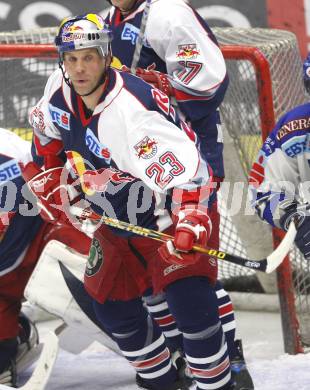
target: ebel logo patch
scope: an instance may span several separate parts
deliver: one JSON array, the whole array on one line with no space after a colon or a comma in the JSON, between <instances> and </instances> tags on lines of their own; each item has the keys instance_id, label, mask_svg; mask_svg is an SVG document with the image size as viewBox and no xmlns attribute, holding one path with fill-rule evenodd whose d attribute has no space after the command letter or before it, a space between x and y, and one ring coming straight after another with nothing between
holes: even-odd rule
<instances>
[{"instance_id":1,"label":"ebel logo patch","mask_svg":"<svg viewBox=\"0 0 310 390\"><path fill-rule=\"evenodd\" d=\"M96 156L101 159L103 159L108 163L110 163L111 159L111 154L108 148L104 145L102 145L91 129L87 128L85 138L86 144L90 151Z\"/></svg>"},{"instance_id":2,"label":"ebel logo patch","mask_svg":"<svg viewBox=\"0 0 310 390\"><path fill-rule=\"evenodd\" d=\"M1 185L22 175L18 164L16 160L11 160L7 162L0 165L0 185Z\"/></svg>"},{"instance_id":3,"label":"ebel logo patch","mask_svg":"<svg viewBox=\"0 0 310 390\"><path fill-rule=\"evenodd\" d=\"M70 118L71 114L54 106L51 104L49 104L49 109L51 117L53 122L57 124L62 128L69 131L70 129Z\"/></svg>"}]
</instances>

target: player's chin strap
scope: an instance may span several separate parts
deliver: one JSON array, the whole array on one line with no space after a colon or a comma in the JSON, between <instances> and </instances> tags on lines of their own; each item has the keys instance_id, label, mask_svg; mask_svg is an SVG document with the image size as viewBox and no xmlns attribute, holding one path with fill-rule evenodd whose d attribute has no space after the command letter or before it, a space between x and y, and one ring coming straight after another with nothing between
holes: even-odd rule
<instances>
[{"instance_id":1,"label":"player's chin strap","mask_svg":"<svg viewBox=\"0 0 310 390\"><path fill-rule=\"evenodd\" d=\"M295 239L297 231L294 222L292 221L287 232L279 245L270 255L265 258L257 260L253 260L244 258L225 252L215 249L198 246L194 246L193 250L216 258L220 260L224 260L254 270L270 273L276 269L281 264L291 248ZM128 231L141 236L146 237L163 242L172 241L174 237L165 233L149 229L135 225L112 218L99 215L89 209L81 209L72 205L69 210L72 214L82 219L89 219L95 221L101 222L106 225L123 230Z\"/></svg>"}]
</instances>

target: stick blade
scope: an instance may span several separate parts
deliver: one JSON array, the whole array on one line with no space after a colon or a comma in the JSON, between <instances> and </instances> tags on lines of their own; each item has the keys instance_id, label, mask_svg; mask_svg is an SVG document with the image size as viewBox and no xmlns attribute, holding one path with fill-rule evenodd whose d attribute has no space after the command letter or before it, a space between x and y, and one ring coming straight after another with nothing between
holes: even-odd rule
<instances>
[{"instance_id":1,"label":"stick blade","mask_svg":"<svg viewBox=\"0 0 310 390\"><path fill-rule=\"evenodd\" d=\"M59 340L54 332L49 331L45 338L44 346L42 352L35 369L32 375L28 381L25 385L20 388L23 390L43 390L48 381L52 371L54 364L56 360L59 346Z\"/></svg>"},{"instance_id":2,"label":"stick blade","mask_svg":"<svg viewBox=\"0 0 310 390\"><path fill-rule=\"evenodd\" d=\"M51 374L57 356L59 345L59 340L54 332L51 331L46 334L44 345L39 359L33 373L30 378L26 383L26 384L19 388L21 390L44 390L47 383ZM12 387L0 384L0 390L12 390Z\"/></svg>"},{"instance_id":3,"label":"stick blade","mask_svg":"<svg viewBox=\"0 0 310 390\"><path fill-rule=\"evenodd\" d=\"M270 273L274 271L283 261L286 256L289 252L294 242L296 235L297 231L294 223L293 220L290 224L289 228L285 236L278 247L267 257L267 262L266 273Z\"/></svg>"}]
</instances>

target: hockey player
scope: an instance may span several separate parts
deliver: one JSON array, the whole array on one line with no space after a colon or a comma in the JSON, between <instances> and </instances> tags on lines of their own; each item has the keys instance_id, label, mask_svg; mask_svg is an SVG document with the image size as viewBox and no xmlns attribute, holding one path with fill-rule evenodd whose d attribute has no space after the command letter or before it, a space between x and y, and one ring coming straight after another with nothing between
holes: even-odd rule
<instances>
[{"instance_id":1,"label":"hockey player","mask_svg":"<svg viewBox=\"0 0 310 390\"><path fill-rule=\"evenodd\" d=\"M207 160L213 170L214 180L219 184L224 178L223 155L223 139L218 108L224 97L228 83L225 62L215 37L207 24L195 10L185 0L162 0L152 1L147 15L144 16L147 0L112 0L108 2L113 5L106 19L112 30L114 37L112 43L113 60L112 65L120 68L134 71L140 77L173 98L176 102L179 113L192 128L198 136L200 143L200 151ZM216 288L219 300L220 316L228 342L229 352L232 362L233 375L240 385L247 385L251 388L253 384L246 367L242 351L241 339L234 342L235 336L235 322L233 308L228 294L218 281ZM174 339L168 336L172 345L177 345L179 338ZM137 55L139 43L138 37L142 40L141 52ZM146 24L145 33L141 36L141 24ZM212 206L216 210L216 201ZM146 301L152 303L152 298Z\"/></svg>"},{"instance_id":2,"label":"hockey player","mask_svg":"<svg viewBox=\"0 0 310 390\"><path fill-rule=\"evenodd\" d=\"M310 260L310 240L309 236L310 226L310 217L309 213L310 203L309 180L310 180L309 159L310 115L310 104L306 103L292 109L281 117L265 141L252 167L249 177L249 182L252 193L253 204L259 217L274 226L286 231L291 221L294 220L298 231L294 242L306 259ZM309 93L310 77L310 54L303 65L305 87Z\"/></svg>"},{"instance_id":3,"label":"hockey player","mask_svg":"<svg viewBox=\"0 0 310 390\"><path fill-rule=\"evenodd\" d=\"M105 28L99 15L89 14L66 19L61 25L55 41L59 51L61 69L52 74L47 83L44 95L31 114L31 123L34 129L34 140L37 154L44 157L65 152L74 172L79 176L87 199L95 211L125 221L134 222L138 225L176 234L173 242L162 245L147 238L140 238L129 232L102 226L95 232L85 276L85 286L93 297L98 318L113 336L125 357L139 374L141 388L163 390L186 389L187 385L172 361L159 327L148 314L142 303L141 294L152 285L155 293L165 290L169 307L183 335L185 353L199 390L209 388L226 390L233 388L226 339L219 319L217 298L214 288L217 272L217 260L191 250L194 244L213 246L212 225L216 225L217 220L212 221L214 212L210 207L215 197L210 168L194 144L195 137L190 128L180 120L166 95L130 74L116 71L111 68L110 31ZM33 164L27 164L22 173L32 191L54 221L59 217L60 198L54 198L53 187L59 188L59 167L43 170Z\"/></svg>"},{"instance_id":4,"label":"hockey player","mask_svg":"<svg viewBox=\"0 0 310 390\"><path fill-rule=\"evenodd\" d=\"M38 345L38 336L35 326L20 312L25 286L46 243L53 239L59 240L78 250L82 253L87 254L90 245L90 241L87 236L70 226L62 226L45 223L38 214L38 210L34 205L36 200L26 188L18 163L27 164L31 159L31 144L23 140L15 134L5 129L0 129L0 187L1 191L0 230L1 239L0 244L0 360L0 384L16 387L19 372L32 364L40 352Z\"/></svg>"}]
</instances>

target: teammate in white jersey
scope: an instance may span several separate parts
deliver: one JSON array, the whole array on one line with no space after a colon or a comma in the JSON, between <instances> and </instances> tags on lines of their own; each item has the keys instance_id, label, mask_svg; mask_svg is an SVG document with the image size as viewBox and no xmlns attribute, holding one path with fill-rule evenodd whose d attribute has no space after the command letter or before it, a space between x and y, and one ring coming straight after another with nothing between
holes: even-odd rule
<instances>
[{"instance_id":1,"label":"teammate in white jersey","mask_svg":"<svg viewBox=\"0 0 310 390\"><path fill-rule=\"evenodd\" d=\"M220 183L224 177L223 154L223 139L218 108L224 97L228 84L228 78L224 59L214 34L204 19L185 0L158 0L154 1L138 0L109 0L112 7L106 19L113 32L112 50L113 54L113 65L119 68L135 71L137 75L161 90L168 95L172 96L177 104L177 108L198 136L200 143L200 151L213 169L214 180ZM226 335L230 357L232 362L232 372L238 385L252 388L253 384L243 358L241 339L234 342L235 336L235 321L233 309L229 296L219 281L216 288L219 299L220 316ZM178 337L168 336L171 345L175 348L180 341ZM152 297L147 297L147 303L152 305ZM215 213L213 217L219 219L219 215ZM216 209L216 202L211 206ZM164 296L160 296L162 304ZM146 30L142 33L144 24ZM172 322L169 326L172 330Z\"/></svg>"},{"instance_id":2,"label":"teammate in white jersey","mask_svg":"<svg viewBox=\"0 0 310 390\"><path fill-rule=\"evenodd\" d=\"M195 135L187 124L181 121L166 95L133 75L111 69L111 35L99 15L88 14L66 19L61 25L55 41L59 52L61 69L52 74L47 83L44 95L32 112L30 120L34 130L34 142L37 154L47 160L53 155L64 152L74 174L79 176L85 198L96 212L145 227L174 234L174 240L164 244L113 228L102 226L95 232L85 276L85 286L94 299L94 306L99 320L114 338L122 352L141 378L140 387L147 389L170 390L188 388L186 381L172 361L161 330L143 306L141 296L147 288L153 287L155 293L165 290L169 307L183 335L185 354L199 390L209 388L226 390L234 388L231 378L230 365L225 337L219 317L217 299L214 287L217 276L217 263L215 259L192 251L193 245L213 245L213 211L211 207L215 194L211 170L208 164L201 156L195 144ZM59 188L61 164L45 171L33 163L24 167L23 175L44 210L44 216L54 221L58 219L62 204L54 188Z\"/></svg>"},{"instance_id":3,"label":"teammate in white jersey","mask_svg":"<svg viewBox=\"0 0 310 390\"><path fill-rule=\"evenodd\" d=\"M306 259L310 261L310 216L309 212L310 206L310 169L309 165L310 159L310 104L306 103L292 109L281 117L270 134L265 141L252 168L249 178L250 187L252 191L253 204L260 218L271 224L272 226L287 230L290 223L293 219L297 227L297 232L295 243ZM310 54L303 65L304 75L305 89L310 93Z\"/></svg>"}]
</instances>

